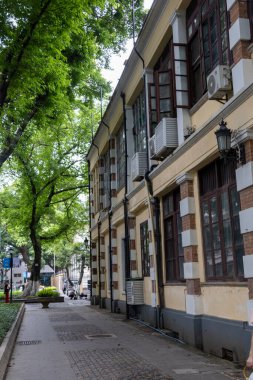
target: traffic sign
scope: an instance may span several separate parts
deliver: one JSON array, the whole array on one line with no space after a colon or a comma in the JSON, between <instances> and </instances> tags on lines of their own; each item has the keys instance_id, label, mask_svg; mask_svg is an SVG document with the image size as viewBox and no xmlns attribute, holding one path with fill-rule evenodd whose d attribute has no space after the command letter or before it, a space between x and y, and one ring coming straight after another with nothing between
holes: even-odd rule
<instances>
[{"instance_id":1,"label":"traffic sign","mask_svg":"<svg viewBox=\"0 0 253 380\"><path fill-rule=\"evenodd\" d=\"M6 269L10 269L11 267L11 258L3 258L3 268Z\"/></svg>"}]
</instances>

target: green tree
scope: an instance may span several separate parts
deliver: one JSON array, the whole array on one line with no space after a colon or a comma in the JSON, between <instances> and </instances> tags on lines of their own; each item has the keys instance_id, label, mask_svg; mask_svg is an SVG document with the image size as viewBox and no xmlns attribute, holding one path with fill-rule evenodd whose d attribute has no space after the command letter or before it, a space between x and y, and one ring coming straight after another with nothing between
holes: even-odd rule
<instances>
[{"instance_id":1,"label":"green tree","mask_svg":"<svg viewBox=\"0 0 253 380\"><path fill-rule=\"evenodd\" d=\"M69 111L92 103L94 97L99 97L101 85L108 91L108 86L101 76L100 71L101 67L108 65L108 57L112 51L118 51L122 48L124 40L131 34L132 25L131 16L131 2L127 0L118 1L114 0L16 0L0 0L0 118L1 122L0 143L0 167L10 157L29 125L32 131L39 128L43 129L53 122L54 126L61 126L65 116ZM141 24L142 14L142 0L135 0L137 26Z\"/></svg>"},{"instance_id":2,"label":"green tree","mask_svg":"<svg viewBox=\"0 0 253 380\"><path fill-rule=\"evenodd\" d=\"M85 138L90 130L89 126L80 127L73 127L73 122L79 124L76 115L73 120L66 118L64 126L48 128L46 135L41 129L30 135L26 140L22 139L15 153L11 159L2 174L12 180L12 185L7 184L0 194L1 215L12 235L23 245L31 244L34 252L34 258L31 270L31 287L26 288L28 292L35 293L37 289L40 276L43 244L48 244L56 241L64 236L68 236L71 241L77 231L84 227L88 222L87 210L84 199L88 186L87 173L84 153L87 143Z\"/></svg>"}]
</instances>

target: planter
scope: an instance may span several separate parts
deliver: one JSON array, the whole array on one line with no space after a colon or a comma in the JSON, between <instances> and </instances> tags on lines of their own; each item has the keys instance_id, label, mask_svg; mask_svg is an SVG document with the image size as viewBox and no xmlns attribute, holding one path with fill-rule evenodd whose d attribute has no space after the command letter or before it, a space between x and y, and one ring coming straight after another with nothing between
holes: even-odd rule
<instances>
[{"instance_id":1,"label":"planter","mask_svg":"<svg viewBox=\"0 0 253 380\"><path fill-rule=\"evenodd\" d=\"M49 307L49 303L53 303L64 302L64 297L62 296L58 296L56 297L30 297L19 299L14 299L13 302L17 302L32 303L40 303L42 304L42 308L47 308Z\"/></svg>"}]
</instances>

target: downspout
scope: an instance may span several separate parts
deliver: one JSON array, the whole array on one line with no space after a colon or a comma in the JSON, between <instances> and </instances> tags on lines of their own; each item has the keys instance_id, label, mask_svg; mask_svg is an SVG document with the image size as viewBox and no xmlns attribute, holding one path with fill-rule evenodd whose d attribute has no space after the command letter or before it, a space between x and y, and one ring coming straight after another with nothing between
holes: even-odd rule
<instances>
[{"instance_id":1,"label":"downspout","mask_svg":"<svg viewBox=\"0 0 253 380\"><path fill-rule=\"evenodd\" d=\"M109 179L110 183L109 190L109 206L108 217L109 237L109 255L110 275L110 292L111 298L110 302L111 308L111 312L113 312L113 287L112 268L112 228L111 224L112 214L112 204L111 200L112 196L111 181L111 171ZM103 125L104 124L108 131L109 141L109 163L111 163L111 146L109 125L107 124L102 120Z\"/></svg>"},{"instance_id":2,"label":"downspout","mask_svg":"<svg viewBox=\"0 0 253 380\"><path fill-rule=\"evenodd\" d=\"M100 258L101 254L100 256L100 222L98 219L98 272L99 290L99 304L101 308L101 290L100 273L100 266L101 268ZM93 138L91 144L96 147L96 148L98 152L98 159L100 156L99 147L95 144ZM90 235L91 237L91 233L90 231Z\"/></svg>"},{"instance_id":3,"label":"downspout","mask_svg":"<svg viewBox=\"0 0 253 380\"><path fill-rule=\"evenodd\" d=\"M155 252L154 257L154 264L156 279L156 310L157 314L156 319L156 324L158 328L162 328L161 315L161 310L164 306L163 288L163 284L162 280L163 276L162 270L161 251L161 245L160 222L160 207L159 198L153 196L152 182L151 182L148 171L145 175L145 182L147 191L149 212L151 220L152 232L152 239L154 242L154 248Z\"/></svg>"},{"instance_id":4,"label":"downspout","mask_svg":"<svg viewBox=\"0 0 253 380\"><path fill-rule=\"evenodd\" d=\"M90 182L91 184L90 175L90 160L87 159L88 167L88 180L89 198L89 240L90 244L89 249L90 267L90 300L92 300L92 258L91 241L91 191Z\"/></svg>"},{"instance_id":5,"label":"downspout","mask_svg":"<svg viewBox=\"0 0 253 380\"><path fill-rule=\"evenodd\" d=\"M125 253L125 281L126 303L126 317L128 320L130 316L129 313L129 306L127 303L127 281L130 277L130 262L129 241L129 237L128 216L128 201L127 197L128 185L128 168L127 161L128 157L127 150L127 135L126 118L126 114L125 105L126 107L125 98L125 93L122 92L121 94L123 105L123 114L125 142L125 182L125 190L123 203L124 205L124 215L125 237L124 241Z\"/></svg>"},{"instance_id":6,"label":"downspout","mask_svg":"<svg viewBox=\"0 0 253 380\"><path fill-rule=\"evenodd\" d=\"M101 257L100 240L101 236L100 235L100 231L101 223L98 219L98 274L99 290L99 307L102 308L101 301L101 261Z\"/></svg>"}]
</instances>

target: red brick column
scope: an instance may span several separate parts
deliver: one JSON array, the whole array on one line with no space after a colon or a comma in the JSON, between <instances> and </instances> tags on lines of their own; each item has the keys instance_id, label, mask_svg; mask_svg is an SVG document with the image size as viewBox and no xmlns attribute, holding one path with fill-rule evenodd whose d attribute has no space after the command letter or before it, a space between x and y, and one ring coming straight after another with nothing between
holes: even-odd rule
<instances>
[{"instance_id":1,"label":"red brick column","mask_svg":"<svg viewBox=\"0 0 253 380\"><path fill-rule=\"evenodd\" d=\"M112 228L111 232L112 236L112 272L113 292L113 300L117 300L119 299L119 295L118 272L118 259L117 240L117 230L116 228Z\"/></svg>"},{"instance_id":2,"label":"red brick column","mask_svg":"<svg viewBox=\"0 0 253 380\"><path fill-rule=\"evenodd\" d=\"M137 255L136 250L135 231L136 225L135 218L131 217L128 218L129 235L129 239L130 259L130 277L132 278L136 278L138 277L137 266Z\"/></svg>"},{"instance_id":3,"label":"red brick column","mask_svg":"<svg viewBox=\"0 0 253 380\"><path fill-rule=\"evenodd\" d=\"M106 297L105 278L106 267L105 260L105 241L104 236L100 236L100 277L101 285L100 283L101 294L101 298L105 298Z\"/></svg>"},{"instance_id":4,"label":"red brick column","mask_svg":"<svg viewBox=\"0 0 253 380\"><path fill-rule=\"evenodd\" d=\"M245 142L245 148L246 164L239 167L236 171L237 190L239 191L241 210L239 214L240 218L240 226L243 237L245 256L243 257L244 273L244 277L248 279L249 299L247 307L248 309L249 323L251 319L253 323L253 140L249 140Z\"/></svg>"},{"instance_id":5,"label":"red brick column","mask_svg":"<svg viewBox=\"0 0 253 380\"><path fill-rule=\"evenodd\" d=\"M156 298L157 292L156 272L155 263L155 257L154 259L155 251L153 238L152 227L152 221L150 217L148 220L148 227L149 241L149 245L150 265L150 276L152 287L151 301L151 305L152 307L156 307L157 306L157 302Z\"/></svg>"},{"instance_id":6,"label":"red brick column","mask_svg":"<svg viewBox=\"0 0 253 380\"><path fill-rule=\"evenodd\" d=\"M98 296L97 291L98 273L98 266L97 257L96 242L92 241L94 242L91 242L91 248L92 262L91 266L93 267L91 269L92 273L92 295L94 296Z\"/></svg>"},{"instance_id":7,"label":"red brick column","mask_svg":"<svg viewBox=\"0 0 253 380\"><path fill-rule=\"evenodd\" d=\"M186 298L186 313L195 315L202 314L202 302L200 281L199 274L198 251L198 245L196 227L195 204L194 191L193 176L187 173L185 173L177 178L177 184L180 185L180 193L181 197L180 206L180 213L182 220L182 244L184 251L184 277L186 281L186 287L187 291Z\"/></svg>"},{"instance_id":8,"label":"red brick column","mask_svg":"<svg viewBox=\"0 0 253 380\"><path fill-rule=\"evenodd\" d=\"M233 83L234 94L240 91L241 88L252 82L251 78L253 74L253 66L251 57L252 49L250 51L251 39L250 22L248 12L248 2L240 0L227 0L227 9L229 10L230 18L230 27L229 32L230 46L233 56L234 65L232 69Z\"/></svg>"},{"instance_id":9,"label":"red brick column","mask_svg":"<svg viewBox=\"0 0 253 380\"><path fill-rule=\"evenodd\" d=\"M116 203L117 191L116 172L116 140L115 138L111 138L110 141L110 176L111 196L111 202L112 206Z\"/></svg>"}]
</instances>

